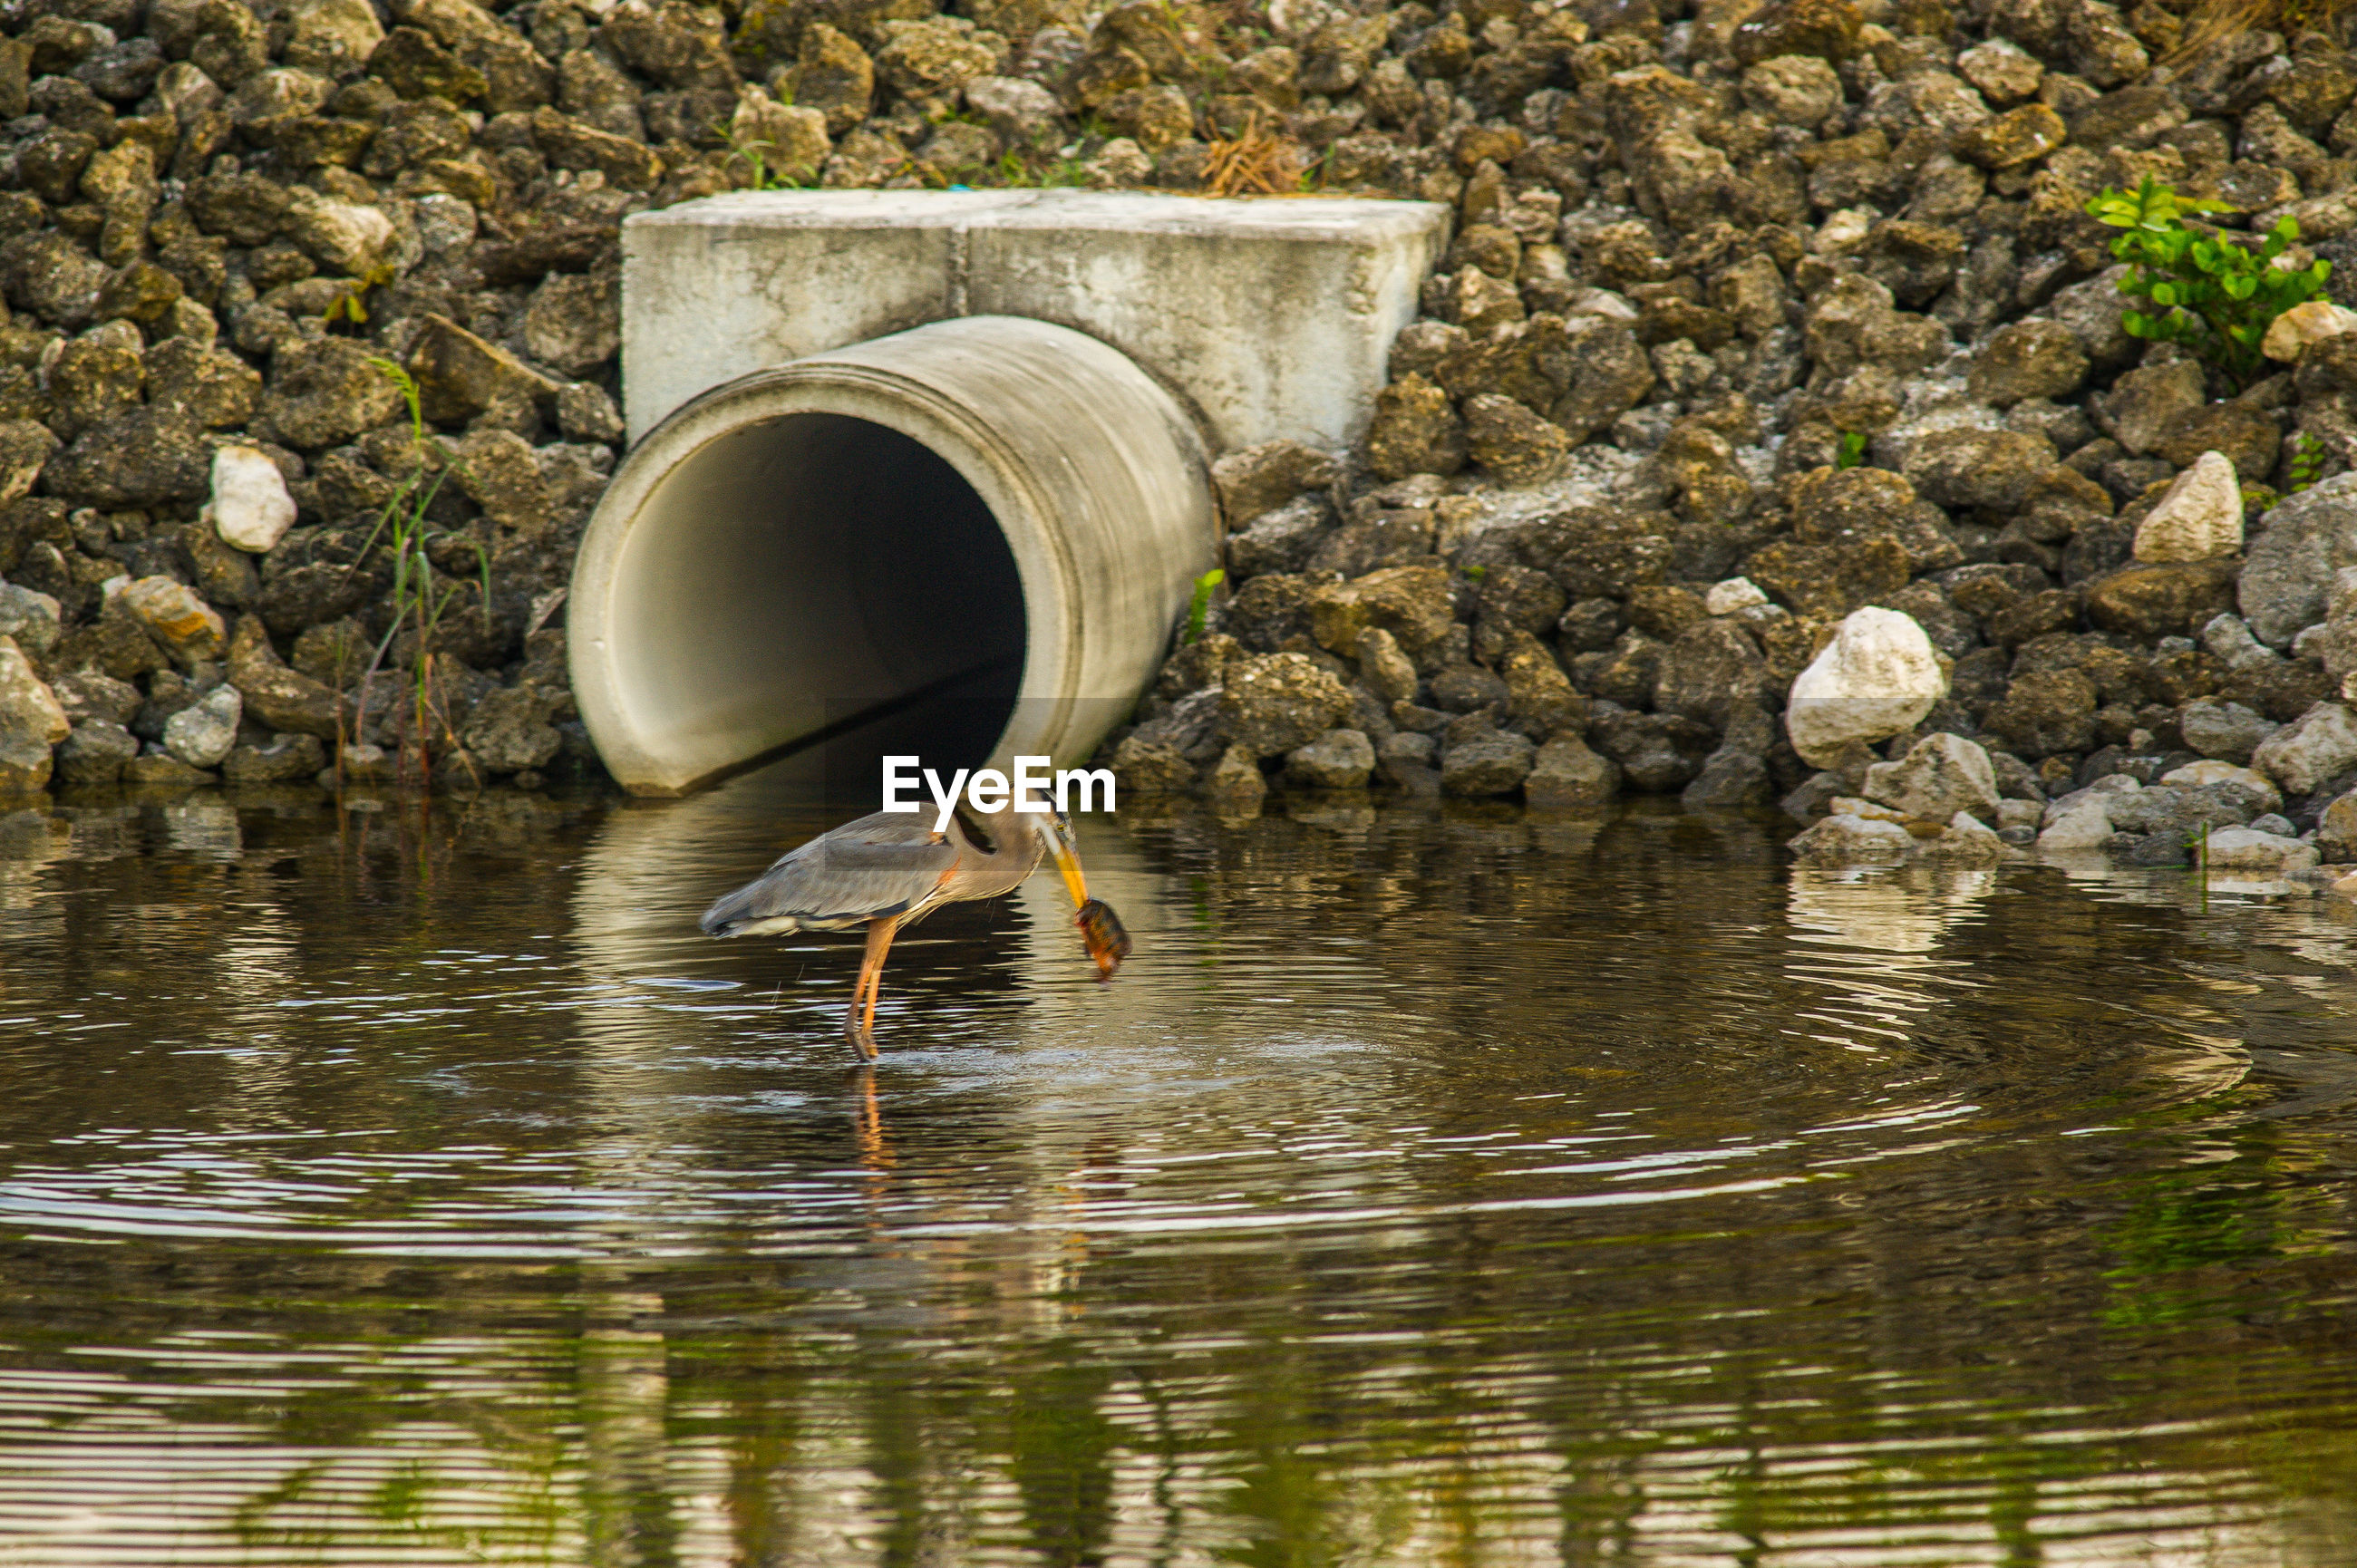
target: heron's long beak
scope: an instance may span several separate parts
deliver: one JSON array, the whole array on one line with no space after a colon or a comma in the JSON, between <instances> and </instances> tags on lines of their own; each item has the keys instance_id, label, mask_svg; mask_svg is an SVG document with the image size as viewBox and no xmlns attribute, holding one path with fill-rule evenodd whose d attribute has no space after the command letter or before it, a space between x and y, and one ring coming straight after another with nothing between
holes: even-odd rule
<instances>
[{"instance_id":1,"label":"heron's long beak","mask_svg":"<svg viewBox=\"0 0 2357 1568\"><path fill-rule=\"evenodd\" d=\"M1051 815L1048 819L1046 830L1049 850L1077 908L1088 901L1085 881L1069 823Z\"/></svg>"}]
</instances>

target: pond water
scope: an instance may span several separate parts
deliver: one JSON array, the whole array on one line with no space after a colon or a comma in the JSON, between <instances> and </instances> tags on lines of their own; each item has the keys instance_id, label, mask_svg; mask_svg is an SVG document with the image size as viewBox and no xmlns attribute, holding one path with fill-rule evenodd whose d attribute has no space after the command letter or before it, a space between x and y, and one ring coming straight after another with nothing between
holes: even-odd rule
<instances>
[{"instance_id":1,"label":"pond water","mask_svg":"<svg viewBox=\"0 0 2357 1568\"><path fill-rule=\"evenodd\" d=\"M694 926L704 904L828 821L760 775L683 802L522 797L344 810L308 793L81 800L0 813L0 1563L719 1564L2319 1564L2357 1562L2356 976L2339 906L2208 893L2181 872L2076 884L2054 869L1823 875L1786 864L1790 823L1640 803L1595 820L1311 803L1228 824L1189 811L1082 822L1092 884L1125 916L1138 950L1116 981L1096 984L1052 875L1001 904L946 910L894 948L871 1077L834 1034L858 960L856 938L711 943Z\"/></svg>"}]
</instances>

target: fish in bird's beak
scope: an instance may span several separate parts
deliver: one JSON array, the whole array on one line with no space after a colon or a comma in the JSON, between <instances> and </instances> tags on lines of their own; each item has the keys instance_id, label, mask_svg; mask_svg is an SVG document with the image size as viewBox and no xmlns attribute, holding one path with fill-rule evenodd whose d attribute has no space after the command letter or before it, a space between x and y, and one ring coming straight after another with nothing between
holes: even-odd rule
<instances>
[{"instance_id":1,"label":"fish in bird's beak","mask_svg":"<svg viewBox=\"0 0 2357 1568\"><path fill-rule=\"evenodd\" d=\"M1076 906L1075 926L1082 932L1087 951L1098 969L1101 979L1108 979L1132 950L1132 943L1119 918L1110 906L1088 896L1070 822L1059 813L1050 813L1047 832L1049 847Z\"/></svg>"}]
</instances>

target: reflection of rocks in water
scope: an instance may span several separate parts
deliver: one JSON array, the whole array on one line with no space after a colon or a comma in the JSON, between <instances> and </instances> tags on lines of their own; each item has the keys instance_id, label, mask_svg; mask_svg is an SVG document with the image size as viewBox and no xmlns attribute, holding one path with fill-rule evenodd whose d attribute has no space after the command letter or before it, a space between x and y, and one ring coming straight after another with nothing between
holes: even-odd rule
<instances>
[{"instance_id":1,"label":"reflection of rocks in water","mask_svg":"<svg viewBox=\"0 0 2357 1568\"><path fill-rule=\"evenodd\" d=\"M1797 865L1792 868L1788 914L1795 928L1836 938L1845 946L1893 954L1925 954L1935 950L1943 933L1962 917L1973 912L1996 888L1996 874L1987 870L1899 872L1860 867L1834 870Z\"/></svg>"},{"instance_id":2,"label":"reflection of rocks in water","mask_svg":"<svg viewBox=\"0 0 2357 1568\"><path fill-rule=\"evenodd\" d=\"M169 803L160 808L167 842L171 849L203 859L225 861L238 859L242 848L242 836L236 810L217 798L208 795Z\"/></svg>"}]
</instances>

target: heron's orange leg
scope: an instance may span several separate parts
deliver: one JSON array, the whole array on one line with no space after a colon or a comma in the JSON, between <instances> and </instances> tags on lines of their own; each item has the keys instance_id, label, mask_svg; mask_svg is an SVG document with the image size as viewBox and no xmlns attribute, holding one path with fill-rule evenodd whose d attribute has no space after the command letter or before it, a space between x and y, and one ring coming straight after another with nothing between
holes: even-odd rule
<instances>
[{"instance_id":1,"label":"heron's orange leg","mask_svg":"<svg viewBox=\"0 0 2357 1568\"><path fill-rule=\"evenodd\" d=\"M873 1015L880 987L881 970L899 921L896 916L869 922L863 966L846 1021L845 1033L866 1059L874 1060L877 1054L872 1030Z\"/></svg>"}]
</instances>

